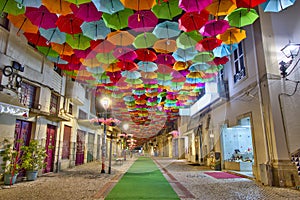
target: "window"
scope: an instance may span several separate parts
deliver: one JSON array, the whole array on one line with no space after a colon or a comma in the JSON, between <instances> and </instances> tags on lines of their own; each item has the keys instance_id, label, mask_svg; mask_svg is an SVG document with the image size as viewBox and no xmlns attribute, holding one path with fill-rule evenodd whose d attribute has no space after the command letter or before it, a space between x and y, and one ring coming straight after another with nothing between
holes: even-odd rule
<instances>
[{"instance_id":1,"label":"window","mask_svg":"<svg viewBox=\"0 0 300 200\"><path fill-rule=\"evenodd\" d=\"M234 83L236 83L240 80L244 78L246 75L245 64L244 59L243 46L241 42L240 44L239 42L238 47L234 52L233 54L234 66Z\"/></svg>"},{"instance_id":2,"label":"window","mask_svg":"<svg viewBox=\"0 0 300 200\"><path fill-rule=\"evenodd\" d=\"M52 93L51 95L50 104L50 114L57 114L58 112L57 113L59 106L59 97L56 95Z\"/></svg>"},{"instance_id":3,"label":"window","mask_svg":"<svg viewBox=\"0 0 300 200\"><path fill-rule=\"evenodd\" d=\"M68 114L72 115L73 111L73 104L69 103L68 110Z\"/></svg>"},{"instance_id":4,"label":"window","mask_svg":"<svg viewBox=\"0 0 300 200\"><path fill-rule=\"evenodd\" d=\"M9 21L7 17L7 13L3 12L2 15L1 17L0 15L0 26L3 27L8 30Z\"/></svg>"},{"instance_id":5,"label":"window","mask_svg":"<svg viewBox=\"0 0 300 200\"><path fill-rule=\"evenodd\" d=\"M29 108L35 108L35 100L37 91L37 87L34 86L30 84L25 82L21 82L21 103Z\"/></svg>"},{"instance_id":6,"label":"window","mask_svg":"<svg viewBox=\"0 0 300 200\"><path fill-rule=\"evenodd\" d=\"M87 119L87 113L79 109L78 119Z\"/></svg>"},{"instance_id":7,"label":"window","mask_svg":"<svg viewBox=\"0 0 300 200\"><path fill-rule=\"evenodd\" d=\"M54 66L53 70L58 74L61 76L62 76L62 71L55 63Z\"/></svg>"}]
</instances>

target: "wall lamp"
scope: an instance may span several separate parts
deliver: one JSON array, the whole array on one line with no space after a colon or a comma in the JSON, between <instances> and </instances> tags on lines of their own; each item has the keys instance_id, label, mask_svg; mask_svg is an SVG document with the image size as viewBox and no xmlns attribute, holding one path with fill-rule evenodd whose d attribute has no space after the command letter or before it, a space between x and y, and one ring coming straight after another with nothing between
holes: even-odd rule
<instances>
[{"instance_id":1,"label":"wall lamp","mask_svg":"<svg viewBox=\"0 0 300 200\"><path fill-rule=\"evenodd\" d=\"M291 58L289 62L286 62L282 61L278 64L280 65L279 70L280 68L282 78L284 78L288 75L286 71L287 69L292 63L294 59L299 53L300 48L300 44L294 43L290 41L289 42L289 43L282 48L281 51L287 58ZM298 60L297 62L293 68L298 64Z\"/></svg>"}]
</instances>

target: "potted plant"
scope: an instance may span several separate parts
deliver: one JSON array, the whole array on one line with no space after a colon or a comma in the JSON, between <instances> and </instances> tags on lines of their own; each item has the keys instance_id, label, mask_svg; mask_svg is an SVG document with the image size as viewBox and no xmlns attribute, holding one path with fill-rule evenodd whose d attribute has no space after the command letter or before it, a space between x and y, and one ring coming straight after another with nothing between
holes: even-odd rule
<instances>
[{"instance_id":1,"label":"potted plant","mask_svg":"<svg viewBox=\"0 0 300 200\"><path fill-rule=\"evenodd\" d=\"M13 144L8 141L10 140L4 139L3 144L3 148L1 152L0 151L0 155L2 158L2 162L1 166L4 173L4 184L7 185L13 185L16 181L16 180L20 166L18 162L20 159L20 150L17 150L13 148Z\"/></svg>"},{"instance_id":2,"label":"potted plant","mask_svg":"<svg viewBox=\"0 0 300 200\"><path fill-rule=\"evenodd\" d=\"M26 171L26 177L28 181L36 180L38 174L38 170L43 169L46 165L45 159L47 156L45 148L40 145L39 145L37 140L31 140L28 146L23 146L21 147L22 153L22 159L21 168L25 169Z\"/></svg>"}]
</instances>

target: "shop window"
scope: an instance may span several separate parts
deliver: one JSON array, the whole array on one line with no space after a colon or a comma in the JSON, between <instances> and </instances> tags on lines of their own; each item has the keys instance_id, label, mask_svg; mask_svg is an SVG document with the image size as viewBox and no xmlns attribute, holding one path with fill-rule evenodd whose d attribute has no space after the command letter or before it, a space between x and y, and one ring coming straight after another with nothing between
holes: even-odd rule
<instances>
[{"instance_id":1,"label":"shop window","mask_svg":"<svg viewBox=\"0 0 300 200\"><path fill-rule=\"evenodd\" d=\"M87 119L87 113L79 109L78 119Z\"/></svg>"},{"instance_id":2,"label":"shop window","mask_svg":"<svg viewBox=\"0 0 300 200\"><path fill-rule=\"evenodd\" d=\"M0 15L0 26L8 30L10 29L8 28L9 26L9 21L7 17L8 14L4 12L3 12L1 17Z\"/></svg>"},{"instance_id":3,"label":"shop window","mask_svg":"<svg viewBox=\"0 0 300 200\"><path fill-rule=\"evenodd\" d=\"M37 91L37 87L28 83L24 82L21 82L21 103L29 108L36 108L37 106L36 101L35 103Z\"/></svg>"},{"instance_id":4,"label":"shop window","mask_svg":"<svg viewBox=\"0 0 300 200\"><path fill-rule=\"evenodd\" d=\"M239 43L238 46L238 47L233 53L234 71L234 83L236 83L241 80L245 77L246 77L246 68L244 60L244 58L243 43Z\"/></svg>"},{"instance_id":5,"label":"shop window","mask_svg":"<svg viewBox=\"0 0 300 200\"><path fill-rule=\"evenodd\" d=\"M59 97L56 95L52 93L51 95L50 104L50 114L56 114L58 113L59 103Z\"/></svg>"}]
</instances>

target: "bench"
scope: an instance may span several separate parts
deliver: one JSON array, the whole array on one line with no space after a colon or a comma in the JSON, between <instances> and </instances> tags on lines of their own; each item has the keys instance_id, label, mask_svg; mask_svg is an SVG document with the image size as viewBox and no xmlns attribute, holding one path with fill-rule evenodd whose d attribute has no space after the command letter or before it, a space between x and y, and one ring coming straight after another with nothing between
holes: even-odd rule
<instances>
[{"instance_id":1,"label":"bench","mask_svg":"<svg viewBox=\"0 0 300 200\"><path fill-rule=\"evenodd\" d=\"M115 162L116 160L116 164L118 164L118 162L121 166L123 164L124 158L116 158Z\"/></svg>"}]
</instances>

